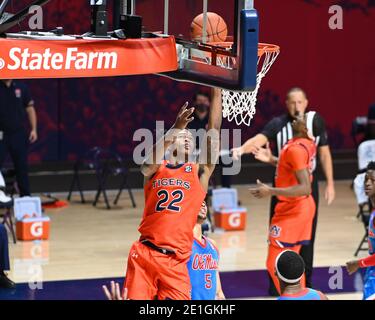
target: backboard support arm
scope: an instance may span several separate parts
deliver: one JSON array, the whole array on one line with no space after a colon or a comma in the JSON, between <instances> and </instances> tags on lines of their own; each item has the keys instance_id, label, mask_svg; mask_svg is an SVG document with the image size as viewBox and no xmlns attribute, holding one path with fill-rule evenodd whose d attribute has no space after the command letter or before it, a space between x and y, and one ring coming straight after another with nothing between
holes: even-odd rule
<instances>
[{"instance_id":1,"label":"backboard support arm","mask_svg":"<svg viewBox=\"0 0 375 320\"><path fill-rule=\"evenodd\" d=\"M254 0L246 0L245 2L244 9L249 10L254 9Z\"/></svg>"},{"instance_id":2,"label":"backboard support arm","mask_svg":"<svg viewBox=\"0 0 375 320\"><path fill-rule=\"evenodd\" d=\"M1 4L0 5L0 19L1 17L4 12L7 5L9 1L10 0L3 0Z\"/></svg>"},{"instance_id":3,"label":"backboard support arm","mask_svg":"<svg viewBox=\"0 0 375 320\"><path fill-rule=\"evenodd\" d=\"M113 28L114 30L122 28L121 27L121 17L127 16L134 15L135 9L135 1L133 0L113 0Z\"/></svg>"},{"instance_id":4,"label":"backboard support arm","mask_svg":"<svg viewBox=\"0 0 375 320\"><path fill-rule=\"evenodd\" d=\"M202 42L205 43L207 42L207 24L208 14L207 16L208 10L208 0L203 0L203 19Z\"/></svg>"},{"instance_id":5,"label":"backboard support arm","mask_svg":"<svg viewBox=\"0 0 375 320\"><path fill-rule=\"evenodd\" d=\"M107 5L107 0L96 1L92 0L90 1L91 11L91 32L92 32L94 36L101 37L107 37L108 27L108 20L106 7Z\"/></svg>"},{"instance_id":6,"label":"backboard support arm","mask_svg":"<svg viewBox=\"0 0 375 320\"><path fill-rule=\"evenodd\" d=\"M116 8L117 7L119 7L119 11L121 15L130 15L134 14L135 8L135 1L133 0L114 0Z\"/></svg>"},{"instance_id":7,"label":"backboard support arm","mask_svg":"<svg viewBox=\"0 0 375 320\"><path fill-rule=\"evenodd\" d=\"M168 34L169 32L169 0L164 0L164 34Z\"/></svg>"}]
</instances>

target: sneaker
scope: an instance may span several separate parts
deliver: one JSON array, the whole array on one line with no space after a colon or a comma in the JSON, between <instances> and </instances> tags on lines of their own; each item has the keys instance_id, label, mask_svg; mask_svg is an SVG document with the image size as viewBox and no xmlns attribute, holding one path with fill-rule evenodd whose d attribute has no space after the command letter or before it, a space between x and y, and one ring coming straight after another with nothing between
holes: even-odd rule
<instances>
[{"instance_id":1,"label":"sneaker","mask_svg":"<svg viewBox=\"0 0 375 320\"><path fill-rule=\"evenodd\" d=\"M1 273L3 274L0 274L0 288L7 289L14 289L15 287L15 283L9 279L5 273Z\"/></svg>"},{"instance_id":2,"label":"sneaker","mask_svg":"<svg viewBox=\"0 0 375 320\"><path fill-rule=\"evenodd\" d=\"M0 190L0 204L5 205L10 204L12 202L12 198L8 197L4 192Z\"/></svg>"}]
</instances>

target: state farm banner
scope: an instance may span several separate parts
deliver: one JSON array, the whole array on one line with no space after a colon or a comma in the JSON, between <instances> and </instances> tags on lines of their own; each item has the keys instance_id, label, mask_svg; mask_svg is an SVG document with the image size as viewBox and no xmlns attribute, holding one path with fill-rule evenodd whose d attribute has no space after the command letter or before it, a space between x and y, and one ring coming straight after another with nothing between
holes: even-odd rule
<instances>
[{"instance_id":1,"label":"state farm banner","mask_svg":"<svg viewBox=\"0 0 375 320\"><path fill-rule=\"evenodd\" d=\"M159 73L177 70L177 57L175 40L172 36L167 38L136 39L116 40L46 40L0 39L0 79L58 78L98 77L145 74Z\"/></svg>"}]
</instances>

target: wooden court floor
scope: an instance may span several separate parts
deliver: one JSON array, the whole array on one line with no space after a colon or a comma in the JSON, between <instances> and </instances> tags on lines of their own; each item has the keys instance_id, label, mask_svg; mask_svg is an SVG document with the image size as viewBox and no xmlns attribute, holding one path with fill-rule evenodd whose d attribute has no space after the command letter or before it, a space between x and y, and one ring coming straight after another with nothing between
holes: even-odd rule
<instances>
[{"instance_id":1,"label":"wooden court floor","mask_svg":"<svg viewBox=\"0 0 375 320\"><path fill-rule=\"evenodd\" d=\"M128 251L133 241L138 238L137 228L142 215L143 205L143 190L134 190L137 208L132 208L128 196L124 193L118 206L106 211L102 201L97 209L89 203L83 204L79 203L77 194L67 208L46 210L46 214L51 218L51 233L49 241L37 242L24 242L10 243L11 268L10 277L16 282L27 282L34 261L41 267L40 275L44 281L120 277L124 277ZM350 187L350 181L341 181L336 183L337 197L333 205L327 207L322 194L319 216L317 237L315 249L315 266L340 266L353 257L354 252L364 233L363 224L356 219L357 207L355 199ZM247 190L249 186L238 186L239 198L248 211L246 232L218 232L210 235L217 241L221 254L221 271L232 271L264 269L267 251L267 230L269 201L251 198ZM347 294L336 297L342 299L360 299L360 294ZM95 195L88 192L87 199L92 200ZM66 196L62 194L57 196L62 199ZM114 199L114 193L110 193L110 198ZM322 183L321 193L325 190Z\"/></svg>"}]
</instances>

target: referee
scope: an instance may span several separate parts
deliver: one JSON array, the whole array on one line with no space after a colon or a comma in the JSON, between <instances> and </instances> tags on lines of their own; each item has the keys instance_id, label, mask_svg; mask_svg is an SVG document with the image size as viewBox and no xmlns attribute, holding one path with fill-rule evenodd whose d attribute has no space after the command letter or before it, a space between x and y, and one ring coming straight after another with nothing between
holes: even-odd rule
<instances>
[{"instance_id":1,"label":"referee","mask_svg":"<svg viewBox=\"0 0 375 320\"><path fill-rule=\"evenodd\" d=\"M29 142L34 143L37 139L37 118L33 101L26 86L20 82L11 80L0 80L0 169L2 168L5 158L9 152L15 168L17 182L21 197L30 195L30 191L28 173L28 163L27 159L28 147ZM24 121L26 114L29 121L31 130L28 134L24 126Z\"/></svg>"},{"instance_id":2,"label":"referee","mask_svg":"<svg viewBox=\"0 0 375 320\"><path fill-rule=\"evenodd\" d=\"M308 105L308 101L306 93L300 88L292 88L287 94L286 100L287 112L279 117L274 118L266 125L261 133L250 139L240 147L233 150L233 157L237 160L244 154L251 154L271 141L275 146L273 153L278 157L281 150L288 141L293 138L293 132L291 123L297 113L306 114L307 126L309 131L313 136L318 149L319 158L326 178L327 183L325 193L325 198L329 205L332 203L335 197L335 188L334 183L332 158L329 146L325 123L321 116L314 111L306 112ZM318 214L319 196L318 178L316 172L316 160L315 158L312 188L312 194L316 204L316 211L312 229L312 237L309 245L303 246L300 253L305 262L306 268L306 286L312 288L312 275L313 267L314 245L317 223ZM270 217L274 214L274 209L277 203L277 198L273 197L271 200ZM271 295L278 295L273 285L272 281L270 281L270 289L269 291Z\"/></svg>"}]
</instances>

